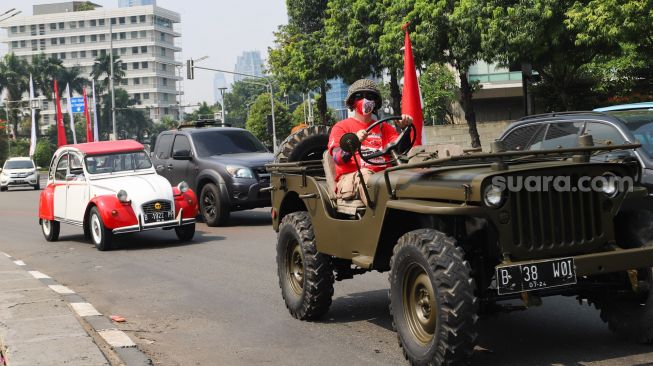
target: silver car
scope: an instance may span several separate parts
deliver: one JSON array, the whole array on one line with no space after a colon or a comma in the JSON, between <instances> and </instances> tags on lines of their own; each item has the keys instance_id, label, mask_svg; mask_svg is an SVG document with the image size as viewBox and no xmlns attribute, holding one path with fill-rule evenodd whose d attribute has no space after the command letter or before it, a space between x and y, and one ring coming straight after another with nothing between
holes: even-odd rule
<instances>
[{"instance_id":1,"label":"silver car","mask_svg":"<svg viewBox=\"0 0 653 366\"><path fill-rule=\"evenodd\" d=\"M28 157L16 157L6 160L3 167L0 171L0 191L6 191L9 187L16 186L31 186L36 190L40 189L39 173L37 168L33 161Z\"/></svg>"}]
</instances>

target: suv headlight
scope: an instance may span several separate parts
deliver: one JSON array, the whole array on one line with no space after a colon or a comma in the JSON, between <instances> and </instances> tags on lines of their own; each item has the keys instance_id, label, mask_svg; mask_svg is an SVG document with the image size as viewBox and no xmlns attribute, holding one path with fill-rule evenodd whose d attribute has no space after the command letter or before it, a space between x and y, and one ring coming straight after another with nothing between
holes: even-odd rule
<instances>
[{"instance_id":1,"label":"suv headlight","mask_svg":"<svg viewBox=\"0 0 653 366\"><path fill-rule=\"evenodd\" d=\"M248 168L239 166L227 166L226 169L231 176L237 178L251 178L251 179L255 178L252 170Z\"/></svg>"},{"instance_id":2,"label":"suv headlight","mask_svg":"<svg viewBox=\"0 0 653 366\"><path fill-rule=\"evenodd\" d=\"M124 203L128 203L129 202L128 195L126 191L121 189L121 190L118 191L116 195L120 202Z\"/></svg>"},{"instance_id":3,"label":"suv headlight","mask_svg":"<svg viewBox=\"0 0 653 366\"><path fill-rule=\"evenodd\" d=\"M503 190L499 187L492 184L487 186L484 190L483 198L486 205L492 207L497 208L503 205L506 196Z\"/></svg>"}]
</instances>

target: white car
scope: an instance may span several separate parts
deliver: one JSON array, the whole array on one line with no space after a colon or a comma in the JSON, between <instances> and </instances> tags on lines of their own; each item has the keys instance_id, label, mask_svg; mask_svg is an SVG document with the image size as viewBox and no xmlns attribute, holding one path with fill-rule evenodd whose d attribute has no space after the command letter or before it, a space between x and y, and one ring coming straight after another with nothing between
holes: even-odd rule
<instances>
[{"instance_id":1,"label":"white car","mask_svg":"<svg viewBox=\"0 0 653 366\"><path fill-rule=\"evenodd\" d=\"M113 235L159 228L174 229L178 238L183 241L191 240L194 235L198 203L194 193L184 181L174 188L165 178L157 174L142 144L132 140L121 140L88 143L63 146L55 152L49 170L47 185L41 193L39 209L39 222L46 240L57 241L61 222L83 227L85 237L90 238L99 250L110 250Z\"/></svg>"},{"instance_id":2,"label":"white car","mask_svg":"<svg viewBox=\"0 0 653 366\"><path fill-rule=\"evenodd\" d=\"M37 168L33 161L28 157L13 157L6 160L0 172L0 191L7 191L10 186L31 186L36 190L40 189L39 177L39 173Z\"/></svg>"}]
</instances>

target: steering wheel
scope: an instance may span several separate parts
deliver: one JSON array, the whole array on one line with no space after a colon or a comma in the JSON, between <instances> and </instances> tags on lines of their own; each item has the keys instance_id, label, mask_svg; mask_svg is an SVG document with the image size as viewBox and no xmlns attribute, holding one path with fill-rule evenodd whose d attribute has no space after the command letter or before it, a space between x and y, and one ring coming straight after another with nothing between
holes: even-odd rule
<instances>
[{"instance_id":1,"label":"steering wheel","mask_svg":"<svg viewBox=\"0 0 653 366\"><path fill-rule=\"evenodd\" d=\"M398 160L398 155L404 155L412 148L416 140L417 134L415 126L411 123L403 130L395 140L387 144L387 146L383 150L366 155L363 154L360 145L358 149L359 154L365 162L371 165L380 165L395 164ZM369 133L373 129L377 126L387 122L401 120L402 116L390 116L375 122L368 126L365 131ZM381 163L370 161L372 159L393 153L394 151L393 158ZM409 144L401 150L399 150L399 145L408 133L410 137Z\"/></svg>"}]
</instances>

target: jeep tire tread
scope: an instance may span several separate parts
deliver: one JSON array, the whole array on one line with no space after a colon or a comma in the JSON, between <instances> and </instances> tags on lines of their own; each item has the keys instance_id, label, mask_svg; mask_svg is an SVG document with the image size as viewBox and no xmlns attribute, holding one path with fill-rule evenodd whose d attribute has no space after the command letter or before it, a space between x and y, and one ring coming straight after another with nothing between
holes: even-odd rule
<instances>
[{"instance_id":1,"label":"jeep tire tread","mask_svg":"<svg viewBox=\"0 0 653 366\"><path fill-rule=\"evenodd\" d=\"M390 312L393 318L393 327L397 332L399 343L407 360L413 365L464 365L470 362L477 336L478 303L474 293L474 282L471 276L471 267L465 259L462 249L457 247L454 239L438 231L431 229L419 229L404 234L399 240L393 251L389 281Z\"/></svg>"},{"instance_id":2,"label":"jeep tire tread","mask_svg":"<svg viewBox=\"0 0 653 366\"><path fill-rule=\"evenodd\" d=\"M279 229L277 248L277 260L279 283L286 306L293 317L302 320L309 320L318 319L327 312L331 304L334 291L334 275L330 256L317 252L314 233L308 212L296 212L287 215L282 219Z\"/></svg>"},{"instance_id":3,"label":"jeep tire tread","mask_svg":"<svg viewBox=\"0 0 653 366\"><path fill-rule=\"evenodd\" d=\"M330 127L325 125L313 125L300 130L290 135L280 143L278 150L275 156L275 162L280 163L313 160L321 160L323 153L327 148L330 130Z\"/></svg>"}]
</instances>

